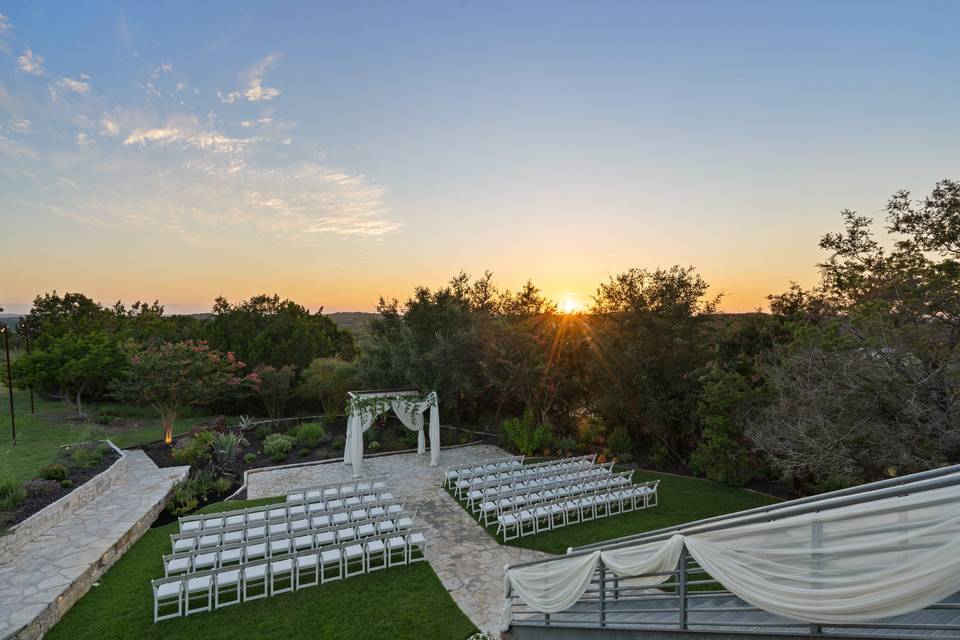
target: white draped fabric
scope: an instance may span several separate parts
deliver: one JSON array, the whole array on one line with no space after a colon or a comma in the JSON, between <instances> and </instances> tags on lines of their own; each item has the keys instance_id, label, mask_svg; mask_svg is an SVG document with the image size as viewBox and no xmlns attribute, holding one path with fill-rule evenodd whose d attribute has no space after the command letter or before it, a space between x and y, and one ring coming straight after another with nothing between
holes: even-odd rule
<instances>
[{"instance_id":1,"label":"white draped fabric","mask_svg":"<svg viewBox=\"0 0 960 640\"><path fill-rule=\"evenodd\" d=\"M377 416L391 409L406 428L418 432L418 454L425 454L424 412L430 409L429 432L431 448L431 466L437 466L439 462L440 444L440 428L437 397L434 391L420 402L414 401L407 395L396 395L370 396L374 398L382 398L382 402L362 410L352 407L347 422L347 433L343 463L353 465L353 476L359 478L363 455L363 439L362 434L370 428Z\"/></svg>"},{"instance_id":2,"label":"white draped fabric","mask_svg":"<svg viewBox=\"0 0 960 640\"><path fill-rule=\"evenodd\" d=\"M960 491L954 486L847 507L807 514L773 522L693 535L685 540L690 553L708 573L741 599L768 612L811 623L849 623L866 622L919 610L960 591Z\"/></svg>"},{"instance_id":3,"label":"white draped fabric","mask_svg":"<svg viewBox=\"0 0 960 640\"><path fill-rule=\"evenodd\" d=\"M573 605L583 594L589 585L599 560L603 560L606 566L620 577L627 577L642 574L674 571L676 567L683 547L683 536L674 536L670 540L614 550L600 551L550 562L511 569L505 573L505 589L508 596L512 591L525 603L543 613L552 613L562 611ZM643 581L643 586L655 586L670 579L671 575L647 577ZM507 607L503 616L508 620L510 611Z\"/></svg>"},{"instance_id":4,"label":"white draped fabric","mask_svg":"<svg viewBox=\"0 0 960 640\"><path fill-rule=\"evenodd\" d=\"M507 588L533 609L544 613L561 611L573 605L588 587L599 558L620 577L676 569L683 545L700 566L732 593L754 606L774 614L810 623L833 624L869 622L922 609L960 591L960 489L952 487L917 491L906 496L892 497L764 522L672 537L668 540L562 558L547 563L509 569L506 578ZM650 585L664 580L650 579Z\"/></svg>"}]
</instances>

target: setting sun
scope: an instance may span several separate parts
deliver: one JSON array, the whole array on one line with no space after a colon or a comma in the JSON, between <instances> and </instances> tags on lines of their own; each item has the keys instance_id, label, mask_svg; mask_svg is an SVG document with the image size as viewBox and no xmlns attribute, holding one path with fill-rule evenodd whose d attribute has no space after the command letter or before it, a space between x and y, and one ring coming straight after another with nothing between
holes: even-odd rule
<instances>
[{"instance_id":1,"label":"setting sun","mask_svg":"<svg viewBox=\"0 0 960 640\"><path fill-rule=\"evenodd\" d=\"M582 304L573 297L574 296L568 294L564 296L559 306L561 311L566 314L569 314L579 312L582 308Z\"/></svg>"}]
</instances>

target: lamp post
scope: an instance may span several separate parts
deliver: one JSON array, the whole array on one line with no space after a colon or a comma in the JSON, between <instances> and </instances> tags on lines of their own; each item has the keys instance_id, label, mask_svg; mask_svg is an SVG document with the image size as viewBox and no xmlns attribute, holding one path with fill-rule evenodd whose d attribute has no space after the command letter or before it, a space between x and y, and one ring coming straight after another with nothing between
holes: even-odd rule
<instances>
[{"instance_id":1,"label":"lamp post","mask_svg":"<svg viewBox=\"0 0 960 640\"><path fill-rule=\"evenodd\" d=\"M6 357L7 376L7 380L9 395L10 417L11 422L12 442L14 447L16 444L16 433L14 407L13 385L11 364L9 348L9 330L5 323L0 325L0 332L2 332L4 337L4 345Z\"/></svg>"}]
</instances>

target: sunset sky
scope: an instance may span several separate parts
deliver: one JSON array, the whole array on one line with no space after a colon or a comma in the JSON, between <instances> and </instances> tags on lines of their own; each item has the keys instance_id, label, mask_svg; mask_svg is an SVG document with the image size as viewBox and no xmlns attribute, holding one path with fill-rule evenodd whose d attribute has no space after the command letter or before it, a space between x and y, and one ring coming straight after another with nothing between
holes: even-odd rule
<instances>
[{"instance_id":1,"label":"sunset sky","mask_svg":"<svg viewBox=\"0 0 960 640\"><path fill-rule=\"evenodd\" d=\"M233 300L274 291L315 309L371 311L379 296L404 298L416 284L439 285L461 269L476 275L490 268L501 286L516 289L529 277L552 297L586 303L599 282L632 266L694 265L724 298L724 310L752 310L793 281L814 283L818 237L838 228L840 208L875 214L899 187L923 195L942 177L960 178L960 2L362 2L23 3L0 2L0 307L19 313L43 290L80 291L105 302L160 299L173 312L207 311L218 294Z\"/></svg>"}]
</instances>

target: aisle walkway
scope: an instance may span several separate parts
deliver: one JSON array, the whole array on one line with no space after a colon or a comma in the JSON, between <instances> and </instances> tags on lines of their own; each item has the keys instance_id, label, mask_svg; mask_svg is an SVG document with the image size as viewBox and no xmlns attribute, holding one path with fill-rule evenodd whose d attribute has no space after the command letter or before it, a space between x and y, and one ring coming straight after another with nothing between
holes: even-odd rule
<instances>
[{"instance_id":1,"label":"aisle walkway","mask_svg":"<svg viewBox=\"0 0 960 640\"><path fill-rule=\"evenodd\" d=\"M126 472L101 494L63 519L8 558L0 559L0 638L37 638L47 631L152 523L172 485L187 474L187 467L159 469L142 451L129 451Z\"/></svg>"},{"instance_id":2,"label":"aisle walkway","mask_svg":"<svg viewBox=\"0 0 960 640\"><path fill-rule=\"evenodd\" d=\"M503 604L503 569L506 564L526 561L546 557L543 553L502 546L490 537L441 487L446 466L478 462L509 456L502 450L489 444L443 450L440 467L430 468L429 455L403 454L364 459L363 474L367 478L383 474L399 496L406 499L407 509L418 511L417 524L427 529L428 537L427 559L455 601L477 627L498 637L500 616ZM338 462L327 464L270 471L249 474L247 492L250 499L282 495L293 489L346 480L352 477L350 466Z\"/></svg>"}]
</instances>

